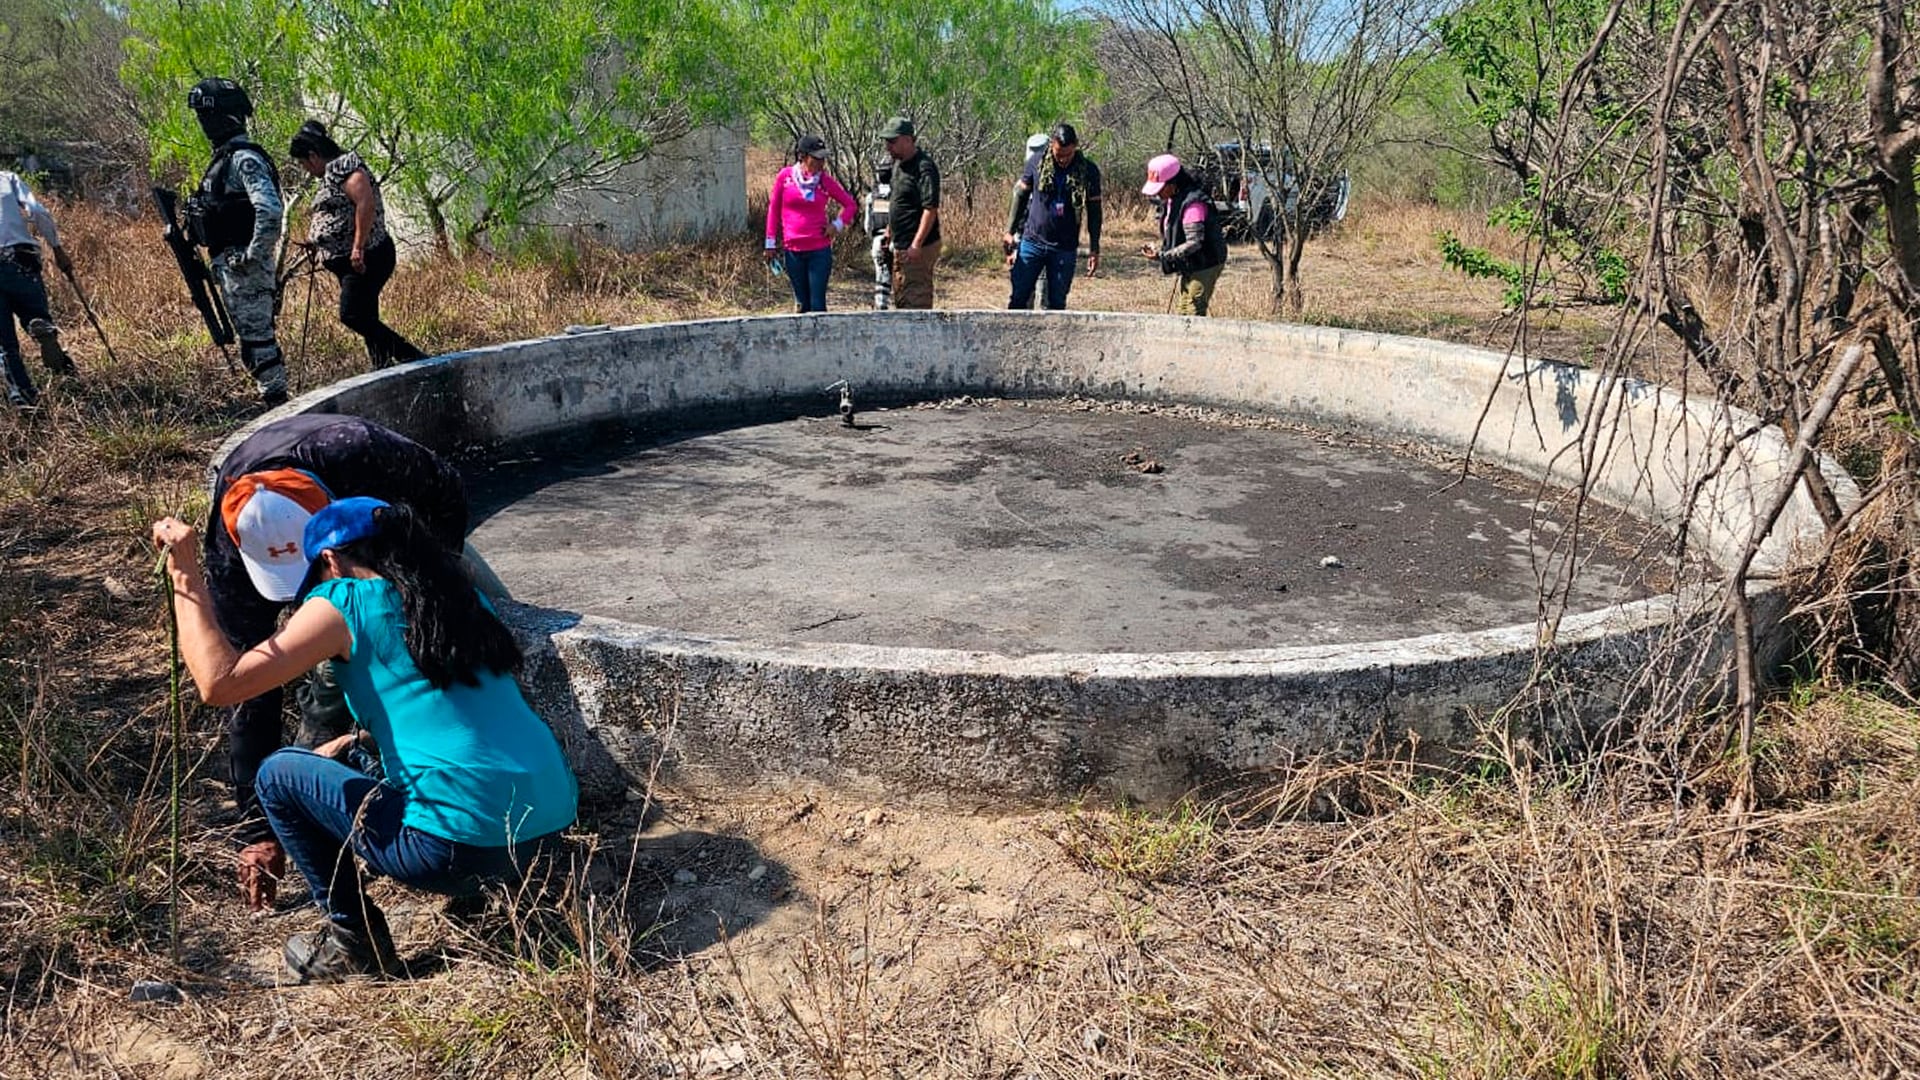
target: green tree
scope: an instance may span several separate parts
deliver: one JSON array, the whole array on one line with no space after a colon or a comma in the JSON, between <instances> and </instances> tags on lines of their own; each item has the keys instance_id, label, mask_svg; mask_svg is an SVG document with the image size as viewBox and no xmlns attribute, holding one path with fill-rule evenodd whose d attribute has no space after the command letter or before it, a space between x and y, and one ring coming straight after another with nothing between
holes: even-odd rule
<instances>
[{"instance_id":1,"label":"green tree","mask_svg":"<svg viewBox=\"0 0 1920 1080\"><path fill-rule=\"evenodd\" d=\"M700 122L725 118L735 97L732 56L723 44L735 38L722 0L212 0L185 6L166 0L134 0L133 25L142 38L126 77L147 104L158 157L198 159L205 148L177 96L201 74L230 73L254 93L260 124L255 135L278 147L308 113L330 119L341 143L359 145L422 210L440 243L477 243L562 191L608 185L619 171Z\"/></svg>"},{"instance_id":2,"label":"green tree","mask_svg":"<svg viewBox=\"0 0 1920 1080\"><path fill-rule=\"evenodd\" d=\"M154 170L165 176L195 175L207 160L208 144L185 100L190 87L202 78L225 75L245 87L256 109L249 133L268 149L285 145L302 120L302 106L316 43L306 5L296 0L203 0L189 5L163 0L136 0L127 7L131 37L120 79L133 96L135 111L148 137Z\"/></svg>"},{"instance_id":3,"label":"green tree","mask_svg":"<svg viewBox=\"0 0 1920 1080\"><path fill-rule=\"evenodd\" d=\"M1639 57L1653 54L1652 27L1635 28L1635 48L1588 53L1610 11L1605 0L1477 0L1437 20L1444 61L1453 67L1468 118L1481 131L1488 160L1511 177L1517 194L1492 208L1489 221L1523 236L1527 252L1520 262L1506 262L1443 233L1439 243L1446 263L1473 276L1496 276L1507 282L1506 302L1510 308L1574 295L1613 304L1625 299L1630 270L1626 258L1613 246L1629 230L1618 199L1592 195L1617 192L1622 178L1617 157L1581 153L1611 132L1630 131L1648 122L1644 102L1635 103L1631 88L1644 73L1636 70ZM1544 188L1540 180L1549 172L1563 180ZM1577 170L1579 183L1565 182Z\"/></svg>"},{"instance_id":4,"label":"green tree","mask_svg":"<svg viewBox=\"0 0 1920 1080\"><path fill-rule=\"evenodd\" d=\"M943 171L967 183L984 174L1010 169L1019 163L1026 135L1059 119L1079 120L1099 101L1104 87L1093 55L1094 23L1062 12L1049 0L957 0L944 4L907 4L884 0L748 0L750 53L772 59L751 90L755 110L767 129L790 140L807 131L821 134L837 152L836 173L858 190L870 186L880 149L875 134L886 117L899 113L913 118L923 137L933 141Z\"/></svg>"}]
</instances>

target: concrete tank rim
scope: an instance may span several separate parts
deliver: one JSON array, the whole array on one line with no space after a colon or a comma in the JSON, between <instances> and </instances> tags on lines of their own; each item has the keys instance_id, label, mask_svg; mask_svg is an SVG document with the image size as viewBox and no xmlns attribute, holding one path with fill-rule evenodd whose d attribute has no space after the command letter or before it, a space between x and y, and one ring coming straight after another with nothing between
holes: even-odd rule
<instances>
[{"instance_id":1,"label":"concrete tank rim","mask_svg":"<svg viewBox=\"0 0 1920 1080\"><path fill-rule=\"evenodd\" d=\"M1538 622L1398 638L1315 646L1146 653L1107 652L1095 653L1050 652L1015 655L976 650L822 642L787 642L697 634L672 628L512 601L507 609L514 624L558 637L595 640L619 647L642 647L656 652L724 657L732 661L818 669L857 667L878 672L936 672L1040 678L1073 677L1145 678L1164 675L1191 677L1329 674L1529 654L1541 643ZM1709 590L1697 586L1683 594L1670 593L1566 616L1556 630L1554 644L1570 647L1671 624L1709 596Z\"/></svg>"},{"instance_id":2,"label":"concrete tank rim","mask_svg":"<svg viewBox=\"0 0 1920 1080\"><path fill-rule=\"evenodd\" d=\"M1133 668L1164 662L1189 675L1212 669L1237 673L1358 670L1396 663L1424 663L1525 653L1541 645L1541 620L1402 638L1322 646L1159 653L1042 653L1014 656L966 650L897 646L791 642L711 636L540 606L515 604L518 611L573 619L566 632L646 642L687 651L709 648L742 657L756 656L804 666L831 665L833 656L857 651L862 666L888 670L959 669L1064 675L1114 667ZM1314 325L1106 311L1022 312L988 308L928 311L845 311L803 314L739 315L615 326L594 326L542 337L478 346L354 376L314 389L240 427L219 445L209 467L210 483L231 451L260 428L292 415L341 411L331 406L353 391L413 380L436 370L451 369L546 343L628 335L664 335L777 321L853 322L878 319L950 322L964 316L1040 322L1065 319L1098 325L1223 325L1248 333L1284 332L1288 336L1442 350L1446 356L1505 366L1517 361L1532 369L1553 368L1581 374L1589 369L1487 348L1418 337ZM1672 624L1693 609L1709 587L1696 588L1564 615L1557 624L1552 644L1573 645ZM1712 401L1690 398L1667 386L1630 376L1610 376L1624 387L1657 393L1687 408ZM1748 592L1757 597L1774 594L1781 587L1773 568L1758 564ZM1769 425L1756 433L1771 449L1788 450L1782 433ZM1842 471L1835 480L1844 502L1857 498L1858 491ZM1823 472L1839 471L1822 455ZM995 660L989 668L974 661Z\"/></svg>"}]
</instances>

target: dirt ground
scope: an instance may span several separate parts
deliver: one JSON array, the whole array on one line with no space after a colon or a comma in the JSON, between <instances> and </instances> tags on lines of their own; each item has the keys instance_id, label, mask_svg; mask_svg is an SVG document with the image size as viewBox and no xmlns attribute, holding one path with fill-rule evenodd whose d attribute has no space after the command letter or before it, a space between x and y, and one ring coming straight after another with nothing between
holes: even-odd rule
<instances>
[{"instance_id":1,"label":"dirt ground","mask_svg":"<svg viewBox=\"0 0 1920 1080\"><path fill-rule=\"evenodd\" d=\"M1905 853L1919 851L1920 725L1909 710L1845 695L1769 722L1769 802L1731 843L1719 812L1725 769L1709 761L1663 789L1656 760L1546 768L1509 744L1456 775L1308 762L1257 785L1159 813L1090 803L978 813L856 799L829 791L690 791L664 783L582 817L566 874L470 915L385 887L411 977L328 987L280 986L279 943L315 921L294 881L269 917L244 915L231 889L216 715L189 716L177 904L170 886L166 635L142 528L162 511L202 517L205 454L248 414L243 385L200 348L148 226L70 213L61 222L122 357L112 365L64 312L88 384L54 393L31 421L1 419L4 580L7 801L0 836L0 978L8 984L0 1077L926 1077L1895 1075L1920 1057L1920 919ZM390 297L395 325L437 350L553 331L567 324L781 311L787 302L746 235L693 250L555 261L477 261L403 269ZM1495 244L1475 222L1430 208L1367 205L1308 250L1302 319L1503 347L1515 334L1494 285L1445 272L1432 239L1438 227ZM1074 286L1072 307L1153 311L1165 303L1165 280L1125 253L1147 237L1144 214L1112 213L1106 269ZM996 308L1006 302L992 215L954 225L939 306ZM1530 339L1536 354L1580 361L1596 356L1609 314L1573 308L1541 314ZM358 369L354 343L329 324L325 282L296 378L311 387ZM1268 318L1266 270L1242 246L1222 280L1217 315ZM831 304L850 310L868 302L856 252L842 255Z\"/></svg>"}]
</instances>

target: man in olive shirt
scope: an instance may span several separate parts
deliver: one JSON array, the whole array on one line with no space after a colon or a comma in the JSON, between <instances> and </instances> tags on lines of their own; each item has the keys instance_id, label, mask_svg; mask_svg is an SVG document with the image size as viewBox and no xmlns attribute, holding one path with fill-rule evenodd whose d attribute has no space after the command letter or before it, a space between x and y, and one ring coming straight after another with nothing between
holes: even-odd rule
<instances>
[{"instance_id":1,"label":"man in olive shirt","mask_svg":"<svg viewBox=\"0 0 1920 1080\"><path fill-rule=\"evenodd\" d=\"M896 161L891 192L889 233L894 262L893 305L900 309L928 309L932 308L934 272L941 248L938 218L940 177L936 163L918 147L914 124L905 117L893 117L879 133L889 155Z\"/></svg>"}]
</instances>

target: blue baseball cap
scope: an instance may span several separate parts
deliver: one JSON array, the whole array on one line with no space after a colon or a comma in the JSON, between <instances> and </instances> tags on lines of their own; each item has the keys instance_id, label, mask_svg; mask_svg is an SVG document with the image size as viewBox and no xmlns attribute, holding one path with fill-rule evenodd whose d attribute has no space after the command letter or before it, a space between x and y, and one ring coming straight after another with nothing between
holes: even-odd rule
<instances>
[{"instance_id":1,"label":"blue baseball cap","mask_svg":"<svg viewBox=\"0 0 1920 1080\"><path fill-rule=\"evenodd\" d=\"M302 538L303 552L311 564L326 549L336 548L373 535L379 529L374 516L376 511L391 508L385 500L369 497L351 497L334 501L313 514L305 526Z\"/></svg>"}]
</instances>

